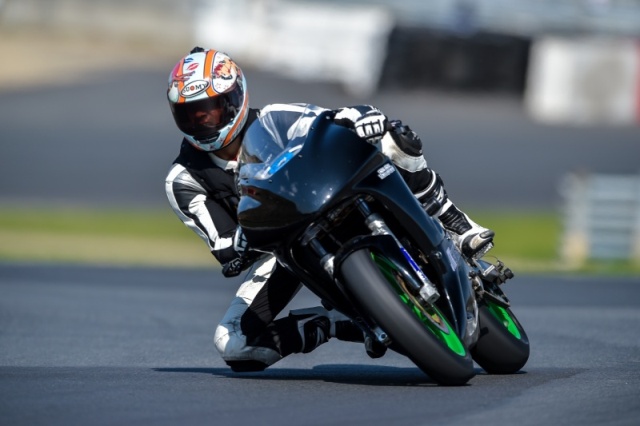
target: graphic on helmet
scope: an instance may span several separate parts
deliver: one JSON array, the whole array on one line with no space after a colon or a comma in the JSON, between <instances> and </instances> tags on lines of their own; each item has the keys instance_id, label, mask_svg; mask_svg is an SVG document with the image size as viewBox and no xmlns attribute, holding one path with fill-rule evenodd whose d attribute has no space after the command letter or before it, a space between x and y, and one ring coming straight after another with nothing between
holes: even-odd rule
<instances>
[{"instance_id":1,"label":"graphic on helmet","mask_svg":"<svg viewBox=\"0 0 640 426\"><path fill-rule=\"evenodd\" d=\"M246 83L240 67L226 54L212 49L194 48L191 53L178 62L169 76L167 96L176 125L190 143L197 148L206 151L215 151L223 148L232 142L242 129L248 117L248 96L246 92Z\"/></svg>"}]
</instances>

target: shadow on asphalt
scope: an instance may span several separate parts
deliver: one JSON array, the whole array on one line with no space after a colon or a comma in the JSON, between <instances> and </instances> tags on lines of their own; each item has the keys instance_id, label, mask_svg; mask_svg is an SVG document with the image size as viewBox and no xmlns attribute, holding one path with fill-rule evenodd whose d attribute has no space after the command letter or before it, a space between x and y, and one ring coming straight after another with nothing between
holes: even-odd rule
<instances>
[{"instance_id":1,"label":"shadow on asphalt","mask_svg":"<svg viewBox=\"0 0 640 426\"><path fill-rule=\"evenodd\" d=\"M186 373L207 374L229 378L249 380L279 380L322 381L345 384L361 384L375 386L438 386L438 384L416 368L343 364L334 364L316 366L310 369L274 368L259 372L237 373L227 368L155 368L153 371L167 373ZM476 367L475 372L477 376L487 375L482 369ZM523 371L516 374L527 374Z\"/></svg>"}]
</instances>

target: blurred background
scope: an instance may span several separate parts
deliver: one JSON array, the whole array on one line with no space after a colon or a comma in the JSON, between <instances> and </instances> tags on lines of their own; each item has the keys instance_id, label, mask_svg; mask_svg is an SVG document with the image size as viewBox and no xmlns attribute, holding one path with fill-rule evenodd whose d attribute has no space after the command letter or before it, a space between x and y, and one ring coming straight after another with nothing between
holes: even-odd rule
<instances>
[{"instance_id":1,"label":"blurred background","mask_svg":"<svg viewBox=\"0 0 640 426\"><path fill-rule=\"evenodd\" d=\"M167 77L174 64L196 44L228 52L246 73L253 108L276 102L308 102L331 108L362 103L375 104L390 117L402 119L422 136L428 163L442 175L452 200L498 232L497 242L507 255L522 252L521 258L580 266L589 258L637 265L640 259L640 0L322 0L0 0L0 260L57 260L205 265L212 262L204 246L171 214L164 195L164 177L178 150L181 137L174 125L166 100ZM551 263L530 262L545 270Z\"/></svg>"}]
</instances>

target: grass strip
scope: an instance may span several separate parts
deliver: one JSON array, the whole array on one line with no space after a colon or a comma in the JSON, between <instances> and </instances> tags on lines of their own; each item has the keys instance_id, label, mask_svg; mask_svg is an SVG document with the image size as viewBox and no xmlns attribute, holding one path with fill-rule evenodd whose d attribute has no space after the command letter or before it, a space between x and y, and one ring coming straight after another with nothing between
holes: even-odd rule
<instances>
[{"instance_id":1,"label":"grass strip","mask_svg":"<svg viewBox=\"0 0 640 426\"><path fill-rule=\"evenodd\" d=\"M83 264L219 268L218 264L209 252L207 247L192 231L185 227L170 209L130 210L102 210L82 208L21 208L0 206L0 260L7 261L85 263ZM488 254L503 261L516 272L537 273L573 272L603 274L640 274L640 265L625 261L609 262L589 262L577 268L567 269L558 257L562 225L560 217L557 213L529 211L497 212L475 211L469 213L474 220L496 231L495 248Z\"/></svg>"},{"instance_id":2,"label":"grass strip","mask_svg":"<svg viewBox=\"0 0 640 426\"><path fill-rule=\"evenodd\" d=\"M44 208L21 209L15 208L0 208L0 260L10 261L87 263L91 264L184 267L220 267L209 251L207 247L193 232L186 228L170 209L136 211Z\"/></svg>"}]
</instances>

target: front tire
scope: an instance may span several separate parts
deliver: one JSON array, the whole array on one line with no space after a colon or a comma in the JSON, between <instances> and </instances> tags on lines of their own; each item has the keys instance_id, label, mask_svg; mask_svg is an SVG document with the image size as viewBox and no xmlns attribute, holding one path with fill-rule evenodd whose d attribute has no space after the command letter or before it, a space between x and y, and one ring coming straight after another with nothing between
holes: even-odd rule
<instances>
[{"instance_id":1,"label":"front tire","mask_svg":"<svg viewBox=\"0 0 640 426\"><path fill-rule=\"evenodd\" d=\"M480 336L476 344L471 351L474 360L489 374L512 374L518 372L526 363L529 357L530 351L528 338L522 326L509 308L503 307L491 302L483 301L479 306L479 320Z\"/></svg>"},{"instance_id":2,"label":"front tire","mask_svg":"<svg viewBox=\"0 0 640 426\"><path fill-rule=\"evenodd\" d=\"M394 266L382 256L377 256L368 249L362 249L352 253L342 262L340 269L344 286L357 302L363 313L371 317L389 336L394 343L424 372L441 385L464 385L475 375L471 355L446 319L436 307L427 311L419 305L414 304L411 297L402 290L401 276L389 273L389 266Z\"/></svg>"}]
</instances>

